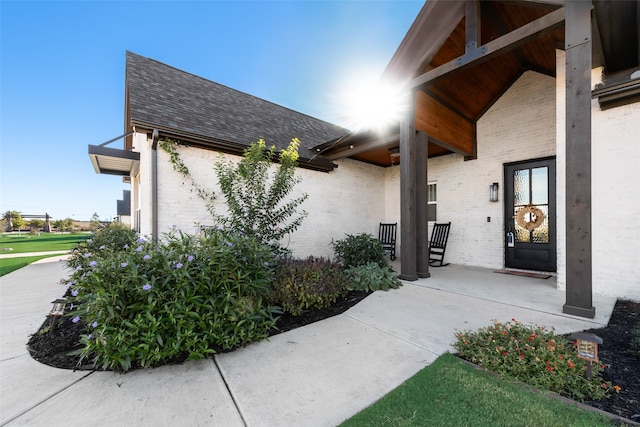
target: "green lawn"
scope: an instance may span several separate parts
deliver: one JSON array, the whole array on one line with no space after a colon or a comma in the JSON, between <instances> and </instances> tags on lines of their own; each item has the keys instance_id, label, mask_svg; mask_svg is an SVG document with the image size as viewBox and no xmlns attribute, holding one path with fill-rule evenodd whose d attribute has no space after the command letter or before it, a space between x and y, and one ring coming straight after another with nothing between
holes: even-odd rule
<instances>
[{"instance_id":1,"label":"green lawn","mask_svg":"<svg viewBox=\"0 0 640 427\"><path fill-rule=\"evenodd\" d=\"M71 250L77 245L79 241L84 241L92 236L89 234L64 234L42 233L38 236L24 233L20 235L16 234L3 234L0 238L0 255L5 254L17 254L33 252L41 252ZM0 276L5 275L40 259L55 256L55 254L50 255L10 258L0 258Z\"/></svg>"},{"instance_id":2,"label":"green lawn","mask_svg":"<svg viewBox=\"0 0 640 427\"><path fill-rule=\"evenodd\" d=\"M74 248L78 242L88 239L91 235L89 234L64 234L42 233L38 236L23 233L22 235L12 234L3 234L0 238L0 254L8 254L34 252L51 251L70 250ZM11 250L6 249L11 248Z\"/></svg>"},{"instance_id":3,"label":"green lawn","mask_svg":"<svg viewBox=\"0 0 640 427\"><path fill-rule=\"evenodd\" d=\"M0 277L19 269L38 260L45 258L60 255L43 255L39 256L24 257L14 258L8 258L0 259Z\"/></svg>"},{"instance_id":4,"label":"green lawn","mask_svg":"<svg viewBox=\"0 0 640 427\"><path fill-rule=\"evenodd\" d=\"M343 423L342 427L408 426L570 426L609 426L614 425L607 417L572 406L542 394L530 390L521 384L508 381L472 367L450 354L445 354L374 404Z\"/></svg>"}]
</instances>

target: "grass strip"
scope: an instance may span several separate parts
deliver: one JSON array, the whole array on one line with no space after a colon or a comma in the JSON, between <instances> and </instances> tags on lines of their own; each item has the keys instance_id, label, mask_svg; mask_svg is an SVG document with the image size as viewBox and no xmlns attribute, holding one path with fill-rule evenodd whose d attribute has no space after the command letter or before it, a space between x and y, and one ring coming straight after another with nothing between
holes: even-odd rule
<instances>
[{"instance_id":1,"label":"grass strip","mask_svg":"<svg viewBox=\"0 0 640 427\"><path fill-rule=\"evenodd\" d=\"M607 417L568 404L528 389L524 385L506 380L470 366L451 354L445 354L375 403L340 425L345 427L406 426L510 426L609 426L613 424Z\"/></svg>"},{"instance_id":2,"label":"grass strip","mask_svg":"<svg viewBox=\"0 0 640 427\"><path fill-rule=\"evenodd\" d=\"M3 234L0 238L0 254L9 254L33 252L68 250L73 249L78 243L91 237L91 234L66 234L40 233L40 235L29 235L27 232L20 235L12 234Z\"/></svg>"},{"instance_id":3,"label":"grass strip","mask_svg":"<svg viewBox=\"0 0 640 427\"><path fill-rule=\"evenodd\" d=\"M11 258L6 258L0 259L0 277L10 273L32 263L41 259L56 256L60 256L60 254L54 254L52 255L45 255L25 257Z\"/></svg>"}]
</instances>

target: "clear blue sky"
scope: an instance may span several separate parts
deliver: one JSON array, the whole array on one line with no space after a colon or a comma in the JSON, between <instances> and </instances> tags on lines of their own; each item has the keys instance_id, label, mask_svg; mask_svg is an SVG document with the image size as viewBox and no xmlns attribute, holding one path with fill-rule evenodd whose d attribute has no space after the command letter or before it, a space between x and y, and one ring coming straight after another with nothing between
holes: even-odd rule
<instances>
[{"instance_id":1,"label":"clear blue sky","mask_svg":"<svg viewBox=\"0 0 640 427\"><path fill-rule=\"evenodd\" d=\"M324 120L346 126L341 95L350 84L380 75L423 5L422 1L29 1L0 1L0 120L0 212L16 210L26 214L49 214L55 219L72 218L87 221L95 212L104 220L116 216L116 201L129 186L115 176L99 175L94 172L87 153L88 144L97 145L123 133L125 56L127 50ZM122 142L117 141L110 146L120 149Z\"/></svg>"}]
</instances>

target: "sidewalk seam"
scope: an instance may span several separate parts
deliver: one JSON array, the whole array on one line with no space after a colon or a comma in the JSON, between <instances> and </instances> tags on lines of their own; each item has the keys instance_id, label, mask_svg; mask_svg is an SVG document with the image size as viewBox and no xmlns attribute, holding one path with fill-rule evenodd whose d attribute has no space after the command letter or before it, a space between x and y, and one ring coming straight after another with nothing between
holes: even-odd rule
<instances>
[{"instance_id":1,"label":"sidewalk seam","mask_svg":"<svg viewBox=\"0 0 640 427\"><path fill-rule=\"evenodd\" d=\"M4 362L17 359L23 357L27 356L31 357L30 354L26 353L22 353L24 354L21 354L3 359L0 360L0 364Z\"/></svg>"},{"instance_id":2,"label":"sidewalk seam","mask_svg":"<svg viewBox=\"0 0 640 427\"><path fill-rule=\"evenodd\" d=\"M10 423L34 409L56 396L79 382L91 375L94 372L92 371L81 377L57 391L46 397L25 410L0 424L0 427L4 426Z\"/></svg>"},{"instance_id":3,"label":"sidewalk seam","mask_svg":"<svg viewBox=\"0 0 640 427\"><path fill-rule=\"evenodd\" d=\"M238 403L220 366L217 361L215 353L212 358L214 364L227 390L244 426L247 427L248 425L244 415Z\"/></svg>"}]
</instances>

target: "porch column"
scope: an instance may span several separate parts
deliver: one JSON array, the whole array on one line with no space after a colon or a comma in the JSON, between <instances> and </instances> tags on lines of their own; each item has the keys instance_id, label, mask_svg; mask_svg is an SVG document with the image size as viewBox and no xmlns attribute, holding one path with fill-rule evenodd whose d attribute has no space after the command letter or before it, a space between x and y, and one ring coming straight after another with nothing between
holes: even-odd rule
<instances>
[{"instance_id":1,"label":"porch column","mask_svg":"<svg viewBox=\"0 0 640 427\"><path fill-rule=\"evenodd\" d=\"M591 234L591 56L592 49L591 22L592 1L574 0L567 0L565 7L566 12L565 29L566 57L566 254L566 302L563 307L564 313L590 318L595 318L595 309L592 305L592 257Z\"/></svg>"},{"instance_id":2,"label":"porch column","mask_svg":"<svg viewBox=\"0 0 640 427\"><path fill-rule=\"evenodd\" d=\"M420 278L426 278L430 277L428 260L428 232L427 209L427 168L428 146L428 136L425 132L419 131L416 137L415 161L416 173L416 250L417 276Z\"/></svg>"},{"instance_id":3,"label":"porch column","mask_svg":"<svg viewBox=\"0 0 640 427\"><path fill-rule=\"evenodd\" d=\"M413 281L418 279L417 271L416 220L417 213L416 208L416 154L415 150L416 140L415 117L415 91L412 91L409 101L409 110L401 122L400 127L400 190L401 216L400 220L401 230L401 273L398 277L403 280Z\"/></svg>"}]
</instances>

